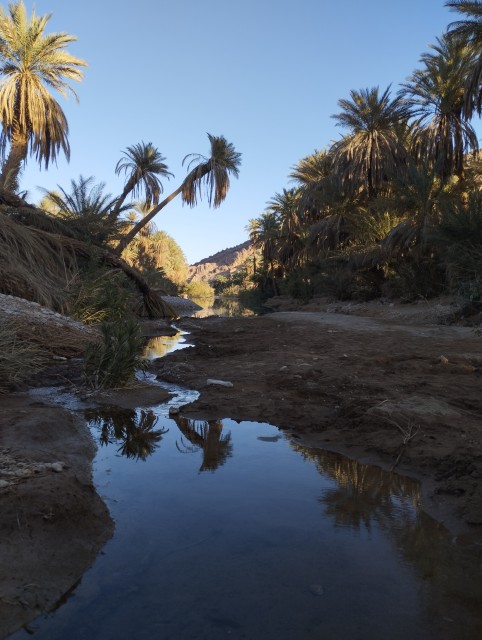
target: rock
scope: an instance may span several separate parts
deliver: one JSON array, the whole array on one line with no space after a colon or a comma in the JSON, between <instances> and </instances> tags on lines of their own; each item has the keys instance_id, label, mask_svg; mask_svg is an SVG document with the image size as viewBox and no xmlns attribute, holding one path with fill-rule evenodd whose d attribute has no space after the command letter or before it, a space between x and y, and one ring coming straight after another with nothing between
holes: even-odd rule
<instances>
[{"instance_id":1,"label":"rock","mask_svg":"<svg viewBox=\"0 0 482 640\"><path fill-rule=\"evenodd\" d=\"M178 415L180 412L180 408L175 406L171 406L170 408L169 406L169 415Z\"/></svg>"},{"instance_id":2,"label":"rock","mask_svg":"<svg viewBox=\"0 0 482 640\"><path fill-rule=\"evenodd\" d=\"M232 382L219 380L213 379L207 379L207 385L213 385L227 387L233 387L233 383Z\"/></svg>"},{"instance_id":3,"label":"rock","mask_svg":"<svg viewBox=\"0 0 482 640\"><path fill-rule=\"evenodd\" d=\"M57 473L62 472L62 471L64 467L64 463L60 462L52 462L54 463L49 463L45 465L45 467Z\"/></svg>"}]
</instances>

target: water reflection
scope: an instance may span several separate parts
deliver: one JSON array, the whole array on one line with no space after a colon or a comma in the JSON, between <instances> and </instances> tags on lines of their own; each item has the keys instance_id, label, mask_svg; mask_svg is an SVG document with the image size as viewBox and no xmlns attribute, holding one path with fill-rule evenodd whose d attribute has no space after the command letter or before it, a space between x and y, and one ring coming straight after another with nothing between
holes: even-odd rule
<instances>
[{"instance_id":1,"label":"water reflection","mask_svg":"<svg viewBox=\"0 0 482 640\"><path fill-rule=\"evenodd\" d=\"M370 531L373 519L379 522L384 518L391 518L396 511L397 518L404 514L409 518L421 510L421 494L419 482L411 478L388 472L376 466L363 464L335 453L314 449L309 449L292 442L291 447L306 459L312 461L321 474L334 479L337 483L336 487L325 491L319 500L326 508L326 513L333 517L337 526L347 526L358 531L362 527Z\"/></svg>"},{"instance_id":2,"label":"water reflection","mask_svg":"<svg viewBox=\"0 0 482 640\"><path fill-rule=\"evenodd\" d=\"M262 312L261 308L249 307L236 298L212 298L197 299L192 299L203 308L194 314L194 317L208 317L214 315L226 317L245 317L258 315Z\"/></svg>"},{"instance_id":3,"label":"water reflection","mask_svg":"<svg viewBox=\"0 0 482 640\"><path fill-rule=\"evenodd\" d=\"M356 532L377 530L384 533L407 565L413 567L423 584L431 585L427 595L427 606L430 618L435 619L443 612L447 614L444 620L454 624L457 620L470 630L467 635L465 631L461 632L460 638L482 637L481 611L482 605L482 545L478 536L465 536L455 541L448 530L428 516L422 509L421 487L417 480L362 463L331 452L307 448L291 442L291 447L305 459L313 462L321 475L336 480L336 486L325 488L318 500L324 507L324 511L337 527L349 528Z\"/></svg>"},{"instance_id":4,"label":"water reflection","mask_svg":"<svg viewBox=\"0 0 482 640\"><path fill-rule=\"evenodd\" d=\"M85 409L85 416L90 426L100 431L99 442L102 446L113 444L119 444L117 452L126 457L145 461L156 449L164 434L168 433L168 429L155 429L159 418L150 410L141 410L125 409L117 407L105 407Z\"/></svg>"},{"instance_id":5,"label":"water reflection","mask_svg":"<svg viewBox=\"0 0 482 640\"><path fill-rule=\"evenodd\" d=\"M179 330L173 336L162 336L152 337L148 339L144 352L144 357L150 360L160 358L171 352L191 346L186 341L186 336L188 332Z\"/></svg>"},{"instance_id":6,"label":"water reflection","mask_svg":"<svg viewBox=\"0 0 482 640\"><path fill-rule=\"evenodd\" d=\"M272 425L227 420L207 422L159 415L164 431L158 429L156 413L162 411L162 404L151 411L89 410L87 416L109 446L96 458L95 475L109 502L117 533L70 600L53 615L35 623L35 640L70 640L126 638L141 640L159 638L224 640L228 634L235 639L292 640L368 638L372 640L474 640L482 637L482 547L474 540L453 540L448 531L421 511L421 490L417 481L331 453L293 444ZM124 443L131 428L158 435L146 463L138 466L116 454L116 445ZM14 640L27 640L27 632L18 632ZM193 451L203 456L200 470L198 456L181 455ZM206 469L217 473L199 474ZM155 448L162 435L162 446Z\"/></svg>"},{"instance_id":7,"label":"water reflection","mask_svg":"<svg viewBox=\"0 0 482 640\"><path fill-rule=\"evenodd\" d=\"M183 453L193 452L201 450L203 454L202 463L199 471L209 471L214 472L217 468L225 463L228 457L232 455L231 432L223 434L223 426L221 420L211 421L201 421L193 420L179 416L175 416L174 420L179 429L189 444L188 444L181 438L180 442L176 441L176 446L179 451Z\"/></svg>"}]
</instances>

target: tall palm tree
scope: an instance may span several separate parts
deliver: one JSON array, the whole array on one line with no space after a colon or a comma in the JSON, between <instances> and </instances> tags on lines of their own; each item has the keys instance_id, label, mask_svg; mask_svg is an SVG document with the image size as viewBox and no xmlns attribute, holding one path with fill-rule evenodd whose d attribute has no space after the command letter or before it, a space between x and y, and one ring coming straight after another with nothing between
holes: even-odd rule
<instances>
[{"instance_id":1,"label":"tall palm tree","mask_svg":"<svg viewBox=\"0 0 482 640\"><path fill-rule=\"evenodd\" d=\"M422 54L421 61L425 64L423 69L415 70L398 93L414 118L412 134L412 151L416 159L426 162L433 161L442 180L456 174L461 179L464 173L464 157L466 152L478 150L478 142L476 133L464 115L464 87L471 60L470 51L460 40L444 36L437 39L437 44L431 46L433 52Z\"/></svg>"},{"instance_id":2,"label":"tall palm tree","mask_svg":"<svg viewBox=\"0 0 482 640\"><path fill-rule=\"evenodd\" d=\"M300 207L300 190L296 189L284 190L281 194L277 193L267 204L266 212L274 214L278 220L279 230L277 241L277 257L279 264L285 271L289 271L293 268L301 266L304 256L304 250L305 222L303 213Z\"/></svg>"},{"instance_id":3,"label":"tall palm tree","mask_svg":"<svg viewBox=\"0 0 482 640\"><path fill-rule=\"evenodd\" d=\"M9 4L9 14L0 6L0 117L1 121L0 148L5 159L7 143L10 143L10 150L3 164L0 179L0 187L13 192L18 186L18 176L29 152L35 156L38 162L47 168L50 162L55 160L61 149L69 159L68 125L65 115L57 101L52 96L49 90L54 89L66 98L70 92L77 99L77 95L67 82L71 80L80 81L84 75L80 68L87 66L84 61L70 54L64 49L77 38L65 33L44 34L45 29L51 15L37 17L33 11L29 20L22 0Z\"/></svg>"},{"instance_id":4,"label":"tall palm tree","mask_svg":"<svg viewBox=\"0 0 482 640\"><path fill-rule=\"evenodd\" d=\"M121 240L115 250L118 256L134 237L168 204L181 193L182 201L193 208L202 195L204 189L209 205L215 208L219 207L226 197L230 186L230 175L239 176L239 169L241 162L241 154L235 150L233 144L228 142L223 136L214 136L208 133L211 149L209 158L199 154L190 154L184 158L183 164L188 161L187 165L189 173L179 187L160 203L153 208L151 212L136 224Z\"/></svg>"},{"instance_id":5,"label":"tall palm tree","mask_svg":"<svg viewBox=\"0 0 482 640\"><path fill-rule=\"evenodd\" d=\"M163 156L150 142L146 143L142 142L127 148L123 153L124 157L117 163L115 171L118 176L123 171L127 177L122 194L119 197L109 217L112 222L116 220L123 204L130 193L134 197L138 197L143 189L146 206L157 205L159 201L159 195L164 192L160 177L169 178L174 176L168 169Z\"/></svg>"},{"instance_id":6,"label":"tall palm tree","mask_svg":"<svg viewBox=\"0 0 482 640\"><path fill-rule=\"evenodd\" d=\"M266 211L257 218L250 219L246 228L251 242L255 248L260 250L263 261L268 271L273 271L275 264L277 252L277 245L280 234L280 222L275 212L271 211Z\"/></svg>"},{"instance_id":7,"label":"tall palm tree","mask_svg":"<svg viewBox=\"0 0 482 640\"><path fill-rule=\"evenodd\" d=\"M465 15L465 19L452 22L448 27L448 38L459 40L469 48L471 53L470 68L465 84L464 109L466 117L470 118L476 109L480 116L482 109L482 2L478 0L452 0L444 4L454 11Z\"/></svg>"},{"instance_id":8,"label":"tall palm tree","mask_svg":"<svg viewBox=\"0 0 482 640\"><path fill-rule=\"evenodd\" d=\"M341 99L338 103L342 109L341 113L332 116L340 127L349 129L349 133L333 145L332 149L335 171L346 185L354 192L364 191L371 200L388 183L389 177L402 168L405 162L406 154L400 131L408 116L407 110L399 97L390 99L390 86L380 96L378 87L359 91L351 90L351 99Z\"/></svg>"}]
</instances>

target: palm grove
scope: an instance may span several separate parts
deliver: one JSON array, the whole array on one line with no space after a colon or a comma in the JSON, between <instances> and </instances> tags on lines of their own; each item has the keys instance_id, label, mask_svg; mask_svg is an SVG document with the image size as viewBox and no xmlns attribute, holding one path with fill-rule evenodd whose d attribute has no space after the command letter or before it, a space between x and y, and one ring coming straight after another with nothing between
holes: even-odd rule
<instances>
[{"instance_id":1,"label":"palm grove","mask_svg":"<svg viewBox=\"0 0 482 640\"><path fill-rule=\"evenodd\" d=\"M289 175L292 185L273 197L262 214L249 222L248 231L262 258L255 279L267 294L285 293L307 299L315 294L364 299L385 295L407 299L432 296L448 290L478 301L482 294L482 218L481 165L476 134L471 122L482 113L482 2L457 0L446 4L458 17L420 59L420 65L398 89L376 87L351 91L349 97L338 101L339 112L332 116L343 134L331 147L299 160Z\"/></svg>"},{"instance_id":2,"label":"palm grove","mask_svg":"<svg viewBox=\"0 0 482 640\"><path fill-rule=\"evenodd\" d=\"M106 383L104 372L109 368L113 371L124 363L108 361L125 356L129 366L123 367L131 373L136 363L139 333L134 318L142 312L152 317L175 317L175 311L152 291L151 285L180 284L185 266L183 253L170 237L154 229L152 219L177 196L191 208L204 196L213 208L219 207L228 194L231 177L239 174L241 155L224 137L208 134L209 155L189 154L183 159L188 173L167 197L163 197L163 181L174 177L169 171L162 153L150 142L141 142L128 147L115 167L115 172L125 178L123 192L116 197L105 193L103 183L96 184L93 177L80 176L66 188L46 192L38 207L30 204L20 189L22 168L30 155L45 169L62 153L69 159L68 125L64 112L53 94L77 96L70 83L82 80L86 62L68 53L67 48L77 38L65 33L46 34L46 28L51 16L28 15L22 0L0 8L0 151L3 159L0 180L0 293L15 295L80 318L87 322L103 323L105 345L116 345L110 350L92 349L90 356L90 380L96 387ZM0 390L9 373L3 375L2 368L8 367L6 353L12 345L18 345L18 336L2 323L0 339L3 355L0 364ZM18 371L18 349L10 358ZM170 267L171 278L155 276L165 276ZM168 261L161 259L168 252ZM111 379L114 384L124 381Z\"/></svg>"},{"instance_id":3,"label":"palm grove","mask_svg":"<svg viewBox=\"0 0 482 640\"><path fill-rule=\"evenodd\" d=\"M458 17L420 60L420 65L399 88L352 90L348 98L339 100L339 112L332 116L344 134L329 148L299 160L289 175L295 186L275 195L261 216L249 222L250 238L260 254L254 279L265 294L286 292L306 299L319 292L340 297L373 297L383 294L402 297L427 296L451 289L475 300L481 296L482 234L481 164L477 139L471 121L482 114L482 2L456 1L445 3ZM192 208L204 196L214 209L227 197L231 177L238 177L242 155L224 137L208 134L209 155L189 154L184 159L187 174L167 196L163 184L173 177L161 152L150 142L136 143L126 149L113 171L125 178L123 192L116 196L105 193L103 184L83 175L55 191L46 191L38 206L30 204L20 188L22 169L29 156L46 169L62 153L69 159L68 123L55 94L77 96L71 84L82 80L86 63L66 50L77 38L65 33L45 33L50 16L28 15L22 0L0 9L0 156L0 292L19 296L92 322L105 322L104 331L121 326L117 340L122 342L122 323L128 315L172 316L176 314L151 290L167 284L165 253L172 254L179 285L182 280L182 252L169 237L155 230L152 220L176 197ZM91 378L100 386L99 375L116 353L103 353L107 360L101 363L98 349L91 359ZM129 328L132 334L126 343L135 343L136 330Z\"/></svg>"}]
</instances>

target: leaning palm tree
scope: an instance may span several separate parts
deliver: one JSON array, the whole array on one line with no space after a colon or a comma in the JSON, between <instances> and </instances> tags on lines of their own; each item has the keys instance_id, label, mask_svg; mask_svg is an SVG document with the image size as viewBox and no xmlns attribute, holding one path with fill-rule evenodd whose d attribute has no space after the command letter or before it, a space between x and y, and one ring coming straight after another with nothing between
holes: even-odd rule
<instances>
[{"instance_id":1,"label":"leaning palm tree","mask_svg":"<svg viewBox=\"0 0 482 640\"><path fill-rule=\"evenodd\" d=\"M181 193L182 201L193 208L202 197L203 190L205 191L209 205L215 208L219 207L226 197L230 186L230 174L238 178L241 159L241 154L235 150L234 146L222 136L214 136L208 133L211 149L210 157L206 157L200 154L190 154L184 158L183 164L187 161L188 174L180 186L160 203L153 208L151 212L136 224L120 241L115 250L116 254L120 255L124 249L141 230L147 224L168 204Z\"/></svg>"},{"instance_id":2,"label":"leaning palm tree","mask_svg":"<svg viewBox=\"0 0 482 640\"><path fill-rule=\"evenodd\" d=\"M123 190L110 214L109 219L113 221L117 220L122 206L129 194L136 198L144 190L144 201L148 207L158 204L160 194L164 192L160 177L168 178L174 175L168 169L163 156L150 142L146 143L142 142L127 148L123 153L124 157L117 163L115 171L118 176L123 171L127 178Z\"/></svg>"},{"instance_id":3,"label":"leaning palm tree","mask_svg":"<svg viewBox=\"0 0 482 640\"><path fill-rule=\"evenodd\" d=\"M471 59L470 70L465 81L464 110L466 117L470 118L475 109L480 116L482 112L482 2L478 0L451 0L444 5L466 17L448 25L448 38L459 40L469 48L471 53Z\"/></svg>"},{"instance_id":4,"label":"leaning palm tree","mask_svg":"<svg viewBox=\"0 0 482 640\"><path fill-rule=\"evenodd\" d=\"M374 198L380 190L388 184L389 177L397 172L405 165L406 153L400 132L409 115L400 98L390 99L390 86L380 96L378 87L359 91L351 90L351 100L341 99L338 103L343 111L332 116L340 127L349 129L349 133L332 146L334 171L352 192L364 191L370 199Z\"/></svg>"},{"instance_id":5,"label":"leaning palm tree","mask_svg":"<svg viewBox=\"0 0 482 640\"><path fill-rule=\"evenodd\" d=\"M47 168L50 162L55 161L61 149L69 159L70 153L68 138L68 125L65 115L57 101L52 96L49 90L54 89L66 98L70 92L78 99L76 93L67 82L71 80L80 81L84 75L80 68L87 66L84 61L69 54L64 49L77 38L65 33L44 34L45 29L51 15L37 17L33 11L29 20L22 0L9 4L9 14L0 6L0 116L1 122L0 147L4 160L0 176L0 187L10 191L16 190L20 172L29 152L35 156L37 161ZM8 142L10 146L8 156L6 150Z\"/></svg>"},{"instance_id":6,"label":"leaning palm tree","mask_svg":"<svg viewBox=\"0 0 482 640\"><path fill-rule=\"evenodd\" d=\"M431 46L433 52L422 54L421 59L425 67L414 71L406 83L402 84L399 94L414 118L413 122L411 150L415 158L420 161L435 163L442 181L453 175L462 178L464 173L464 162L465 154L478 150L478 142L476 133L464 114L464 86L470 66L471 58L470 50L457 39L444 37L437 38L437 44Z\"/></svg>"}]
</instances>

